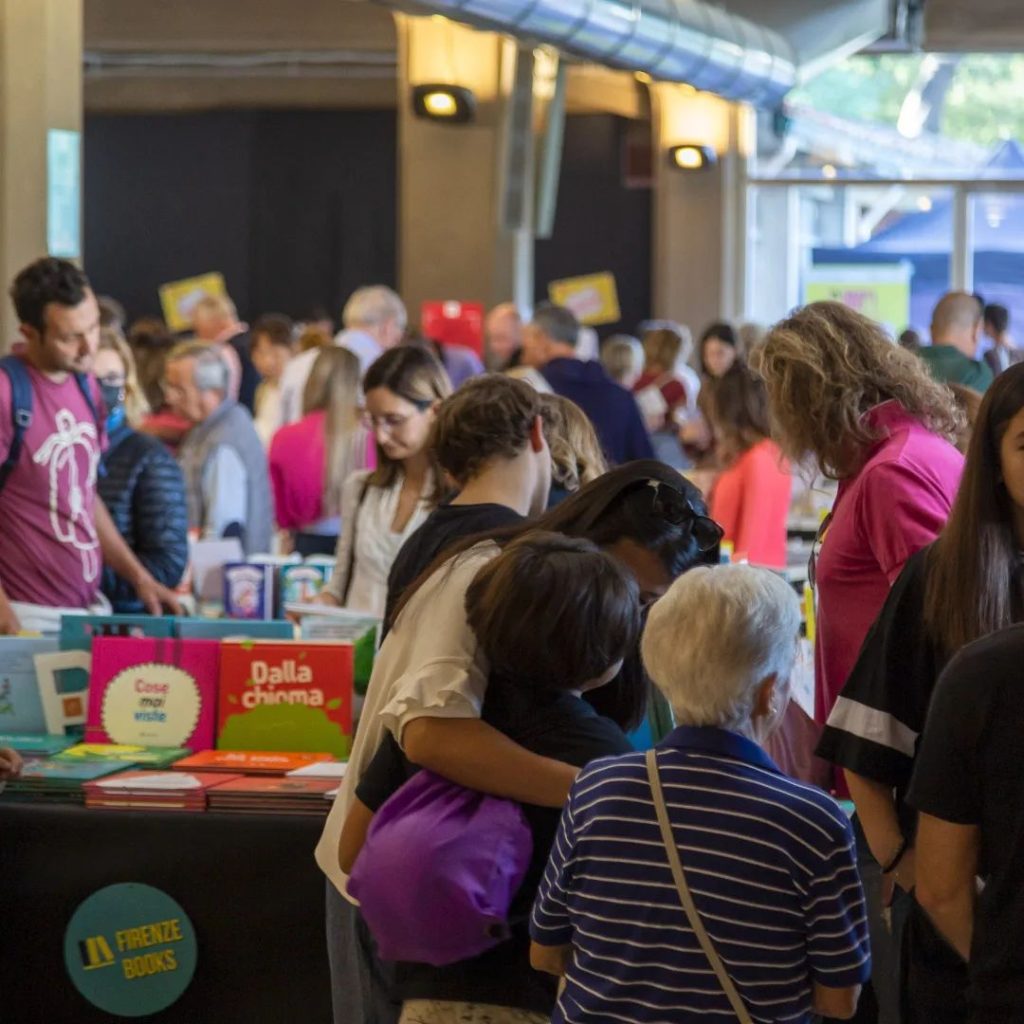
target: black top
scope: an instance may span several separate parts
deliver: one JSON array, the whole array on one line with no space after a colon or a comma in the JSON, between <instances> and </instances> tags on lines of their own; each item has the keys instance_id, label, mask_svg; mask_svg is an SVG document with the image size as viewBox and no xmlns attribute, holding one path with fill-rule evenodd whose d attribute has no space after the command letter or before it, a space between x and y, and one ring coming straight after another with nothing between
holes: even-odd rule
<instances>
[{"instance_id":1,"label":"black top","mask_svg":"<svg viewBox=\"0 0 1024 1024\"><path fill-rule=\"evenodd\" d=\"M146 569L160 583L173 589L180 581L188 561L188 525L184 478L176 461L167 448L156 438L136 432L126 425L111 432L108 448L102 458L104 473L98 478L97 489L118 531ZM117 613L139 612L144 610L133 587L107 567L103 569L102 589Z\"/></svg>"},{"instance_id":2,"label":"black top","mask_svg":"<svg viewBox=\"0 0 1024 1024\"><path fill-rule=\"evenodd\" d=\"M446 504L437 507L416 531L411 534L399 551L389 573L385 617L385 630L389 628L393 611L405 589L419 577L445 549L463 538L523 522L525 518L506 506L492 503L458 505Z\"/></svg>"},{"instance_id":3,"label":"black top","mask_svg":"<svg viewBox=\"0 0 1024 1024\"><path fill-rule=\"evenodd\" d=\"M928 559L932 550L930 545L909 558L866 638L857 661L828 720L816 751L818 756L865 777L895 788L900 802L904 829L911 831L914 817L902 807L902 798L910 781L919 740L937 680L949 657L933 641L923 622Z\"/></svg>"},{"instance_id":4,"label":"black top","mask_svg":"<svg viewBox=\"0 0 1024 1024\"><path fill-rule=\"evenodd\" d=\"M979 872L987 884L978 898L970 963L971 1024L1008 1024L1024 1020L1024 772L1020 763L1024 729L1024 681L1020 675L1024 657L1024 626L1019 624L968 645L949 663L936 688L907 801L919 811L952 823L978 826L980 834Z\"/></svg>"},{"instance_id":5,"label":"black top","mask_svg":"<svg viewBox=\"0 0 1024 1024\"><path fill-rule=\"evenodd\" d=\"M534 848L530 865L510 909L511 937L480 956L443 967L408 963L397 965L395 998L461 1001L513 1007L544 1014L553 1011L557 980L530 968L528 918L559 825L560 810L523 805L532 834ZM597 758L622 754L633 749L627 737L613 722L598 715L588 702L566 691L535 691L492 676L486 692L482 718L528 750L580 767ZM390 734L366 771L356 791L358 798L374 811L418 769L407 761Z\"/></svg>"},{"instance_id":6,"label":"black top","mask_svg":"<svg viewBox=\"0 0 1024 1024\"><path fill-rule=\"evenodd\" d=\"M241 377L239 383L239 403L249 410L250 414L255 415L255 397L261 378L252 361L251 354L251 333L247 330L233 336L228 342L238 355L241 368Z\"/></svg>"}]
</instances>

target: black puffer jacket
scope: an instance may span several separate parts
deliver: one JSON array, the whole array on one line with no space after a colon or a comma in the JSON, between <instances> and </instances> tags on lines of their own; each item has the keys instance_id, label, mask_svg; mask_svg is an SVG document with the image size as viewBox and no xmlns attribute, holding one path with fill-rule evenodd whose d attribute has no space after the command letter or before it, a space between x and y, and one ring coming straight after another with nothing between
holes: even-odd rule
<instances>
[{"instance_id":1,"label":"black puffer jacket","mask_svg":"<svg viewBox=\"0 0 1024 1024\"><path fill-rule=\"evenodd\" d=\"M111 432L108 449L103 458L104 473L99 477L98 490L119 532L143 565L158 582L173 588L182 578L188 559L188 521L184 480L178 464L165 446L157 439L123 426ZM143 610L133 587L106 567L103 573L102 589L116 612L135 612Z\"/></svg>"}]
</instances>

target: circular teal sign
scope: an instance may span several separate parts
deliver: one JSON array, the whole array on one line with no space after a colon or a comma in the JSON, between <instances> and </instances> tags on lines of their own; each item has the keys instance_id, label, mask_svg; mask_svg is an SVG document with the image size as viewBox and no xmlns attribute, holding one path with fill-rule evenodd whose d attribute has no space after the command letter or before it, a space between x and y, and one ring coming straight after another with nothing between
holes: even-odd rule
<instances>
[{"instance_id":1,"label":"circular teal sign","mask_svg":"<svg viewBox=\"0 0 1024 1024\"><path fill-rule=\"evenodd\" d=\"M190 984L196 965L197 947L193 925L179 904L160 890L144 884L122 883L100 889L80 904L67 926L64 945L65 964L75 986L90 1003L109 1013L124 1017L137 1017L157 1013L174 1003Z\"/></svg>"}]
</instances>

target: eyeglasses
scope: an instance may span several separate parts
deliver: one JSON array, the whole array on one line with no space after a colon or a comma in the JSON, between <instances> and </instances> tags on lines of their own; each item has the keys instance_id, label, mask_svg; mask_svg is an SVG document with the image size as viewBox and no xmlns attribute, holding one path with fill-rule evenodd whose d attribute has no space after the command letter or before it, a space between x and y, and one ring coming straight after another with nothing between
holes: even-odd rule
<instances>
[{"instance_id":1,"label":"eyeglasses","mask_svg":"<svg viewBox=\"0 0 1024 1024\"><path fill-rule=\"evenodd\" d=\"M659 480L649 479L645 485L651 489L652 497L652 512L673 525L689 526L690 533L697 545L700 552L707 553L719 545L725 532L714 520L700 512L689 499L680 491Z\"/></svg>"}]
</instances>

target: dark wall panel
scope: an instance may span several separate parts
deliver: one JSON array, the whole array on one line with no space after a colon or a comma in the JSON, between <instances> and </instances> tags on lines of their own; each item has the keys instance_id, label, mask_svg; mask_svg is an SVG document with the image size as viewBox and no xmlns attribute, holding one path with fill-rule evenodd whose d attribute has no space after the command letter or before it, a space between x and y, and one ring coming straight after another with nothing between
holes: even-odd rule
<instances>
[{"instance_id":1,"label":"dark wall panel","mask_svg":"<svg viewBox=\"0 0 1024 1024\"><path fill-rule=\"evenodd\" d=\"M553 280L601 271L613 271L617 281L622 318L619 324L599 328L602 338L617 330L634 331L639 322L651 315L651 191L647 188L627 188L623 182L623 158L629 121L610 115L577 115L567 117L555 226L552 239L536 242L536 295L539 302L547 298L547 284Z\"/></svg>"},{"instance_id":2,"label":"dark wall panel","mask_svg":"<svg viewBox=\"0 0 1024 1024\"><path fill-rule=\"evenodd\" d=\"M381 111L242 111L181 115L93 115L86 119L84 185L85 264L98 290L116 295L134 316L158 310L157 286L164 282L211 270L221 270L243 317L274 309L299 317L315 305L326 305L336 316L349 292L364 283L394 284L396 263L395 216L396 153L394 112Z\"/></svg>"}]
</instances>

